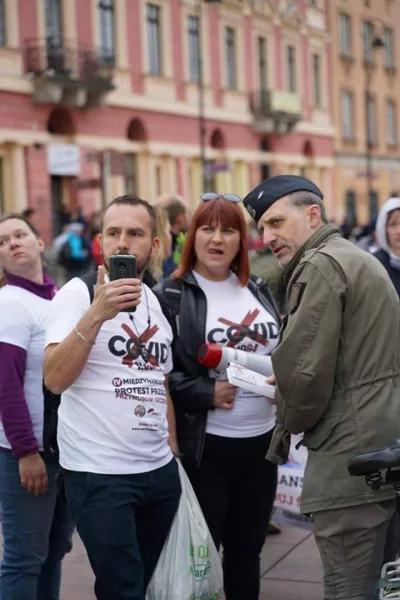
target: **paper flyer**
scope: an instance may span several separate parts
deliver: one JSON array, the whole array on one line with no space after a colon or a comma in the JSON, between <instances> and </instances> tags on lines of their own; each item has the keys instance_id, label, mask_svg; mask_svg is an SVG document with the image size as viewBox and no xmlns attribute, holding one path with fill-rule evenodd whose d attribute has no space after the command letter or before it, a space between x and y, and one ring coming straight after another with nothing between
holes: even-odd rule
<instances>
[{"instance_id":1,"label":"paper flyer","mask_svg":"<svg viewBox=\"0 0 400 600\"><path fill-rule=\"evenodd\" d=\"M285 465L278 467L278 483L276 496L274 506L273 519L278 525L295 527L312 531L312 519L300 514L300 506L305 465L307 460L307 449L301 445L297 451L296 446L301 440L303 435L291 435L291 447L288 461Z\"/></svg>"},{"instance_id":2,"label":"paper flyer","mask_svg":"<svg viewBox=\"0 0 400 600\"><path fill-rule=\"evenodd\" d=\"M254 371L240 365L231 362L227 370L227 376L230 383L248 391L274 399L275 393L275 387L266 383L266 377Z\"/></svg>"}]
</instances>

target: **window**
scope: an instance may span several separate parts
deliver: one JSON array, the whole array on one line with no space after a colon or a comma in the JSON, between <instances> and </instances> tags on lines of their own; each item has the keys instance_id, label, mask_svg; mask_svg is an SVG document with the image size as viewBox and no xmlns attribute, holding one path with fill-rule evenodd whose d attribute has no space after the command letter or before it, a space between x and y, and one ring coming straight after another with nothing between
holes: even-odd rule
<instances>
[{"instance_id":1,"label":"window","mask_svg":"<svg viewBox=\"0 0 400 600\"><path fill-rule=\"evenodd\" d=\"M136 196L138 195L137 174L137 155L132 153L125 154L125 193L131 195Z\"/></svg>"},{"instance_id":2,"label":"window","mask_svg":"<svg viewBox=\"0 0 400 600\"><path fill-rule=\"evenodd\" d=\"M62 33L61 0L46 0L45 5L45 19L46 36L47 46L50 47L59 48L62 44Z\"/></svg>"},{"instance_id":3,"label":"window","mask_svg":"<svg viewBox=\"0 0 400 600\"><path fill-rule=\"evenodd\" d=\"M237 85L236 68L236 33L234 29L230 27L226 27L225 30L226 61L227 75L227 89L232 90L236 89Z\"/></svg>"},{"instance_id":4,"label":"window","mask_svg":"<svg viewBox=\"0 0 400 600\"><path fill-rule=\"evenodd\" d=\"M6 37L6 25L5 4L5 0L0 0L0 46L5 46L7 42Z\"/></svg>"},{"instance_id":5,"label":"window","mask_svg":"<svg viewBox=\"0 0 400 600\"><path fill-rule=\"evenodd\" d=\"M370 190L369 195L369 215L371 220L376 216L379 210L379 201L378 192L374 190Z\"/></svg>"},{"instance_id":6,"label":"window","mask_svg":"<svg viewBox=\"0 0 400 600\"><path fill-rule=\"evenodd\" d=\"M290 45L286 49L286 61L287 83L287 88L289 92L296 92L296 54L295 47Z\"/></svg>"},{"instance_id":7,"label":"window","mask_svg":"<svg viewBox=\"0 0 400 600\"><path fill-rule=\"evenodd\" d=\"M351 56L352 48L352 39L351 22L351 18L348 14L340 13L339 16L339 51L341 56L347 57Z\"/></svg>"},{"instance_id":8,"label":"window","mask_svg":"<svg viewBox=\"0 0 400 600\"><path fill-rule=\"evenodd\" d=\"M342 132L343 138L350 140L354 139L354 120L353 93L344 91L341 95L341 102L342 124Z\"/></svg>"},{"instance_id":9,"label":"window","mask_svg":"<svg viewBox=\"0 0 400 600\"><path fill-rule=\"evenodd\" d=\"M260 90L263 91L267 90L268 86L267 56L267 42L266 38L262 37L257 37L258 55L258 62L259 78Z\"/></svg>"},{"instance_id":10,"label":"window","mask_svg":"<svg viewBox=\"0 0 400 600\"><path fill-rule=\"evenodd\" d=\"M321 74L321 57L317 54L313 54L312 59L313 84L313 102L315 107L321 108L322 104Z\"/></svg>"},{"instance_id":11,"label":"window","mask_svg":"<svg viewBox=\"0 0 400 600\"><path fill-rule=\"evenodd\" d=\"M267 179L271 176L271 172L270 165L266 163L263 163L260 165L261 181L263 181Z\"/></svg>"},{"instance_id":12,"label":"window","mask_svg":"<svg viewBox=\"0 0 400 600\"><path fill-rule=\"evenodd\" d=\"M155 180L156 192L156 196L160 196L162 193L162 170L160 165L158 163L155 168Z\"/></svg>"},{"instance_id":13,"label":"window","mask_svg":"<svg viewBox=\"0 0 400 600\"><path fill-rule=\"evenodd\" d=\"M393 100L388 100L386 104L386 140L388 145L397 145L397 114L396 105Z\"/></svg>"},{"instance_id":14,"label":"window","mask_svg":"<svg viewBox=\"0 0 400 600\"><path fill-rule=\"evenodd\" d=\"M346 193L346 221L351 227L355 227L357 223L357 210L356 195L353 190L348 190Z\"/></svg>"},{"instance_id":15,"label":"window","mask_svg":"<svg viewBox=\"0 0 400 600\"><path fill-rule=\"evenodd\" d=\"M374 30L373 23L369 21L365 21L363 24L363 58L365 63L369 64L373 64L374 61L373 46Z\"/></svg>"},{"instance_id":16,"label":"window","mask_svg":"<svg viewBox=\"0 0 400 600\"><path fill-rule=\"evenodd\" d=\"M188 16L187 20L188 34L189 65L189 81L195 83L199 82L200 74L200 62L201 58L200 51L201 53L200 44L200 27L199 18L195 16Z\"/></svg>"},{"instance_id":17,"label":"window","mask_svg":"<svg viewBox=\"0 0 400 600\"><path fill-rule=\"evenodd\" d=\"M366 107L367 131L367 141L369 145L375 145L377 141L376 111L375 108L375 100L368 92L365 99Z\"/></svg>"},{"instance_id":18,"label":"window","mask_svg":"<svg viewBox=\"0 0 400 600\"><path fill-rule=\"evenodd\" d=\"M4 213L5 215L5 206L4 187L4 162L2 157L0 157L0 218Z\"/></svg>"},{"instance_id":19,"label":"window","mask_svg":"<svg viewBox=\"0 0 400 600\"><path fill-rule=\"evenodd\" d=\"M385 26L384 31L384 41L385 63L385 67L391 67L395 66L394 38L393 30Z\"/></svg>"},{"instance_id":20,"label":"window","mask_svg":"<svg viewBox=\"0 0 400 600\"><path fill-rule=\"evenodd\" d=\"M99 41L99 57L104 64L114 64L115 56L115 42L114 19L114 4L113 0L99 0L98 5Z\"/></svg>"},{"instance_id":21,"label":"window","mask_svg":"<svg viewBox=\"0 0 400 600\"><path fill-rule=\"evenodd\" d=\"M161 44L161 9L159 6L151 4L147 4L147 23L148 45L149 73L155 75L162 75Z\"/></svg>"},{"instance_id":22,"label":"window","mask_svg":"<svg viewBox=\"0 0 400 600\"><path fill-rule=\"evenodd\" d=\"M66 55L64 52L62 38L62 15L61 0L46 0L44 5L45 11L45 21L46 63L46 68L51 69L56 73L63 74L66 70Z\"/></svg>"}]
</instances>

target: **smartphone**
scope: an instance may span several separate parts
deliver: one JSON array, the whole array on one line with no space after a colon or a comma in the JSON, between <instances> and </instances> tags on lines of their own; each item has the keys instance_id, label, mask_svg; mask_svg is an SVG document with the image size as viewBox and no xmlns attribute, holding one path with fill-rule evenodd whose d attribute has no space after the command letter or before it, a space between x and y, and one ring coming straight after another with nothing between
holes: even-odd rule
<instances>
[{"instance_id":1,"label":"smartphone","mask_svg":"<svg viewBox=\"0 0 400 600\"><path fill-rule=\"evenodd\" d=\"M136 256L132 255L111 255L110 258L110 281L127 278L137 278L137 263ZM137 309L135 307L124 309L124 312L133 312Z\"/></svg>"}]
</instances>

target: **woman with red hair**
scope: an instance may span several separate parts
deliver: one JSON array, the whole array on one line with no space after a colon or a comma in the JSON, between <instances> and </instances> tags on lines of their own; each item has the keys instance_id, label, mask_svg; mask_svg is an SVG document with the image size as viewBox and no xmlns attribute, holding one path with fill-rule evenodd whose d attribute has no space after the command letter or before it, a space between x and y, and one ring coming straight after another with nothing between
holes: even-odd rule
<instances>
[{"instance_id":1,"label":"woman with red hair","mask_svg":"<svg viewBox=\"0 0 400 600\"><path fill-rule=\"evenodd\" d=\"M178 436L183 462L198 498L217 548L222 544L224 551L224 587L227 600L255 600L259 599L260 558L275 495L277 478L276 466L265 459L275 423L275 409L266 398L231 385L222 374L201 365L197 359L198 348L206 342L266 355L277 346L280 317L270 293L264 282L250 276L247 240L247 229L242 210L239 206L240 198L232 194L220 195L212 193L201 196L203 201L194 213L183 250L181 267L155 290L176 333L173 347L174 369L169 378L170 392L175 406Z\"/></svg>"}]
</instances>

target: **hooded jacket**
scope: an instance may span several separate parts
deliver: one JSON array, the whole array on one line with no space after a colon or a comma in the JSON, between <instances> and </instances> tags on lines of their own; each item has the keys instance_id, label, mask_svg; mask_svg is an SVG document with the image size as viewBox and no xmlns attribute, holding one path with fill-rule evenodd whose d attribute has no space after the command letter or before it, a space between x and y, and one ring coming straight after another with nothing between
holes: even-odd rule
<instances>
[{"instance_id":1,"label":"hooded jacket","mask_svg":"<svg viewBox=\"0 0 400 600\"><path fill-rule=\"evenodd\" d=\"M382 207L378 215L376 227L376 236L378 244L380 248L374 255L383 265L387 271L390 278L399 296L400 296L400 257L394 256L388 243L386 231L386 227L389 215L394 210L400 209L400 198L396 197L392 197Z\"/></svg>"},{"instance_id":2,"label":"hooded jacket","mask_svg":"<svg viewBox=\"0 0 400 600\"><path fill-rule=\"evenodd\" d=\"M302 495L302 512L307 513L380 501L394 497L393 489L385 486L379 491L372 490L366 483L364 477L349 477L348 459L365 451L385 447L400 437L400 319L399 300L383 267L369 254L343 239L335 226L327 225L315 232L286 267L283 276L288 285L289 312L284 320L281 332L282 341L271 356L277 383L277 425L269 456L277 462L285 462L281 452L287 450L288 433L304 433L304 444L309 450Z\"/></svg>"}]
</instances>

